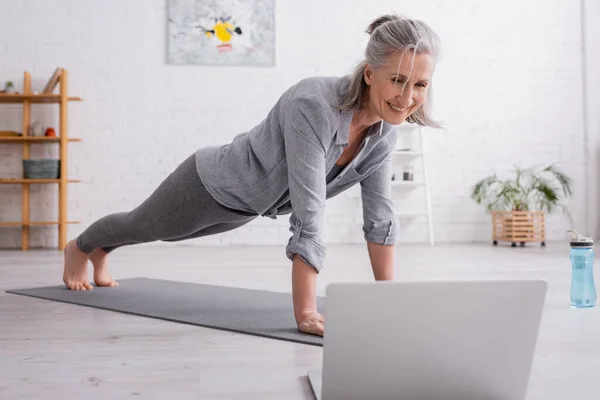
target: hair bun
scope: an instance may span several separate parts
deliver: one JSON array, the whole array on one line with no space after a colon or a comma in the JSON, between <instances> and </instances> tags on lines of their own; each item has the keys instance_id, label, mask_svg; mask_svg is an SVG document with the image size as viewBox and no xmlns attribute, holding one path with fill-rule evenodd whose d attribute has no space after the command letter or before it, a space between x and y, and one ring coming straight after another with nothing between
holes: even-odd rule
<instances>
[{"instance_id":1,"label":"hair bun","mask_svg":"<svg viewBox=\"0 0 600 400\"><path fill-rule=\"evenodd\" d=\"M387 14L379 17L371 22L366 31L366 33L371 34L380 26L385 23L391 21L399 20L402 19L398 16L393 14Z\"/></svg>"}]
</instances>

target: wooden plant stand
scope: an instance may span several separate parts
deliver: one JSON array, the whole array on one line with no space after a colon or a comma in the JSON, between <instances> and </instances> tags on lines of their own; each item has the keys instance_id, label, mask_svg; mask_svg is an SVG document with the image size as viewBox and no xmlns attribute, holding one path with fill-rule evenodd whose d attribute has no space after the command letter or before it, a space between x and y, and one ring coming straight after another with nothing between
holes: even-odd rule
<instances>
[{"instance_id":1,"label":"wooden plant stand","mask_svg":"<svg viewBox=\"0 0 600 400\"><path fill-rule=\"evenodd\" d=\"M492 223L493 245L497 245L499 241L510 241L512 247L516 247L518 241L523 248L526 242L541 242L541 247L545 246L545 212L517 211L512 211L510 212L492 212Z\"/></svg>"},{"instance_id":2,"label":"wooden plant stand","mask_svg":"<svg viewBox=\"0 0 600 400\"><path fill-rule=\"evenodd\" d=\"M6 104L15 103L23 105L23 126L21 136L0 136L0 143L14 143L23 145L23 159L30 159L30 146L35 143L42 144L55 143L59 145L60 174L58 179L26 179L0 178L0 184L17 184L22 185L22 216L20 221L0 221L0 227L21 227L22 233L22 250L28 250L30 246L30 226L58 225L58 248L62 250L66 245L67 224L79 223L77 222L67 221L67 184L80 181L68 179L68 142L79 142L80 138L68 138L68 101L81 101L81 97L68 97L68 71L58 67L42 94L33 94L31 90L31 76L29 72L24 72L24 79L23 92L18 94L6 93L0 93L0 104ZM30 184L58 184L59 197L58 208L58 221L30 221ZM56 133L57 137L39 136L29 136L29 129L31 122L31 104L59 104L59 129ZM54 87L59 84L59 94L53 94Z\"/></svg>"}]
</instances>

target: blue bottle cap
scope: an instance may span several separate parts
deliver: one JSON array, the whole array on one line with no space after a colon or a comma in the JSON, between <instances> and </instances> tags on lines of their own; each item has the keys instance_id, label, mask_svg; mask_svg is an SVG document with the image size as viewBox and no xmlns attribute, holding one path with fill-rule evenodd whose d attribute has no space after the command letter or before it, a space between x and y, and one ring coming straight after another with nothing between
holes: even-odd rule
<instances>
[{"instance_id":1,"label":"blue bottle cap","mask_svg":"<svg viewBox=\"0 0 600 400\"><path fill-rule=\"evenodd\" d=\"M570 233L572 238L570 243L571 247L585 248L589 248L594 246L594 242L592 238L590 237L586 237L573 230L566 231Z\"/></svg>"}]
</instances>

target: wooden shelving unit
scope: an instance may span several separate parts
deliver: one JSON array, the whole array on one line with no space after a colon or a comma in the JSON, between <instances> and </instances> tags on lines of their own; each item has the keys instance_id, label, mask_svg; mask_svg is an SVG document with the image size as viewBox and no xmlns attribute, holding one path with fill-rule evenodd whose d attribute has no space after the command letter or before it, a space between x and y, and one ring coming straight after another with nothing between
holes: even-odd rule
<instances>
[{"instance_id":1,"label":"wooden shelving unit","mask_svg":"<svg viewBox=\"0 0 600 400\"><path fill-rule=\"evenodd\" d=\"M79 182L79 180L68 179L68 142L81 142L81 139L68 137L68 102L73 101L81 101L81 98L68 96L68 71L61 68L56 71L46 91L51 93L58 82L59 88L59 94L47 93L33 94L31 90L31 75L28 71L24 73L24 79L23 92L18 94L0 93L0 104L23 104L23 121L22 136L0 136L0 143L22 144L23 148L23 159L30 159L31 144L38 143L53 143L59 145L60 174L58 179L28 179L0 178L0 184L17 184L22 185L22 215L20 221L8 221L0 222L0 227L22 227L22 250L28 250L30 246L30 227L58 225L58 247L61 251L66 245L66 230L67 224L74 224L80 222L67 221L67 183ZM57 184L59 196L58 213L58 221L30 221L30 184ZM29 128L31 121L31 104L59 104L59 125L56 137L44 137L28 136Z\"/></svg>"}]
</instances>

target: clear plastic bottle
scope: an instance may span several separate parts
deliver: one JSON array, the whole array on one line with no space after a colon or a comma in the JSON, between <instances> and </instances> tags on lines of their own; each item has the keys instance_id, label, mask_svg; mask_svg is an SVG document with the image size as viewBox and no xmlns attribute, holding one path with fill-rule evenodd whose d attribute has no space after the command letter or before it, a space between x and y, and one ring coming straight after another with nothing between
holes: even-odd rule
<instances>
[{"instance_id":1,"label":"clear plastic bottle","mask_svg":"<svg viewBox=\"0 0 600 400\"><path fill-rule=\"evenodd\" d=\"M568 232L572 234L570 257L572 268L572 278L570 296L572 306L578 308L583 308L594 307L596 302L596 292L593 273L594 259L595 255L593 238L583 236L575 231L569 230Z\"/></svg>"}]
</instances>

